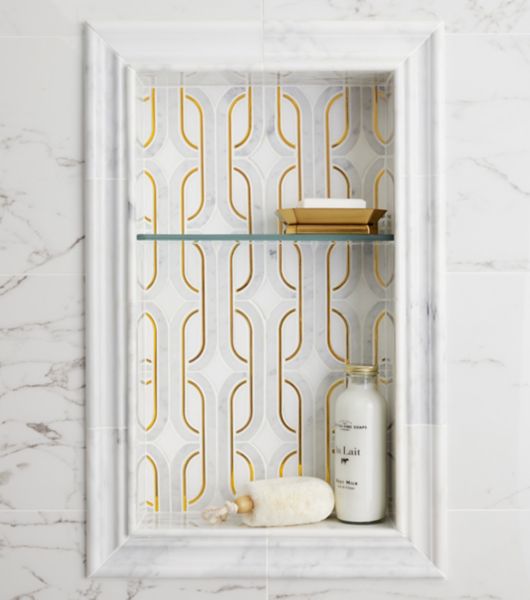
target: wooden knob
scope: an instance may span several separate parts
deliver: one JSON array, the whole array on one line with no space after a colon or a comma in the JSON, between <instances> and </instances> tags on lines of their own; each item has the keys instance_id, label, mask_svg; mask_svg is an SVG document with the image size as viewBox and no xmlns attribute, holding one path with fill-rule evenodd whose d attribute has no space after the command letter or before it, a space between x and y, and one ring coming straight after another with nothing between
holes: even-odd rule
<instances>
[{"instance_id":1,"label":"wooden knob","mask_svg":"<svg viewBox=\"0 0 530 600\"><path fill-rule=\"evenodd\" d=\"M238 513L247 513L253 511L254 505L251 496L242 496L233 500L238 507Z\"/></svg>"}]
</instances>

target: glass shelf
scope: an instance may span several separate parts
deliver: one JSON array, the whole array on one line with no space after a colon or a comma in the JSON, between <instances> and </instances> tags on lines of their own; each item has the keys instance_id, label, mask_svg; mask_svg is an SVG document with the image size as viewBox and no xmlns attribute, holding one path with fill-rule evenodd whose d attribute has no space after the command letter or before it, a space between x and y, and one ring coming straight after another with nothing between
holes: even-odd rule
<instances>
[{"instance_id":1,"label":"glass shelf","mask_svg":"<svg viewBox=\"0 0 530 600\"><path fill-rule=\"evenodd\" d=\"M216 234L196 233L198 234L137 234L137 241L245 241L249 242L272 241L284 241L288 242L297 241L329 241L356 242L386 242L394 240L394 234L349 234L337 233L315 234L290 234L286 235L276 234L240 234L236 233Z\"/></svg>"}]
</instances>

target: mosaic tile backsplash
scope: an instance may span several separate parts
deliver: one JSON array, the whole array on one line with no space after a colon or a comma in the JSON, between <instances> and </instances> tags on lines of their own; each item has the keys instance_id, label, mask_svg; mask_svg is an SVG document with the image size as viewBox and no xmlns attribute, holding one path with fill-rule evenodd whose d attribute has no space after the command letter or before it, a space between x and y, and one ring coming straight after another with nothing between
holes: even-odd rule
<instances>
[{"instance_id":1,"label":"mosaic tile backsplash","mask_svg":"<svg viewBox=\"0 0 530 600\"><path fill-rule=\"evenodd\" d=\"M245 480L288 475L315 475L329 480L333 476L330 449L333 398L342 388L343 361L379 363L379 384L390 405L389 433L392 429L394 328L393 305L393 243L366 244L338 242L164 242L138 241L137 395L133 409L137 417L136 447L137 503L139 517L146 512L193 512L237 494ZM379 229L390 233L393 228L393 115L391 86L255 86L149 87L137 85L137 182L135 191L138 233L262 233L279 231L275 210L296 205L304 197L362 197L371 206L389 210Z\"/></svg>"}]
</instances>

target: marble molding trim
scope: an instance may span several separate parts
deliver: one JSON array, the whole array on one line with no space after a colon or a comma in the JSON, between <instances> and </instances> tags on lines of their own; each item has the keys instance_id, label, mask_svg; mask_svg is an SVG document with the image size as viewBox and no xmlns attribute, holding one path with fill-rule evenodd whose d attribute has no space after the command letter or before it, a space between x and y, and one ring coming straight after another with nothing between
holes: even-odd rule
<instances>
[{"instance_id":1,"label":"marble molding trim","mask_svg":"<svg viewBox=\"0 0 530 600\"><path fill-rule=\"evenodd\" d=\"M88 575L100 577L254 577L268 575L274 577L442 577L445 564L445 457L443 264L444 204L441 176L442 55L443 29L438 23L314 23L301 24L269 23L266 28L249 32L239 23L199 23L192 30L180 24L105 24L86 27L86 202L87 248L86 255L87 351ZM191 70L213 72L237 68L261 78L274 70L328 73L393 73L395 79L396 111L395 193L396 221L396 425L395 429L396 497L393 523L361 535L356 527L349 534L324 528L314 532L295 528L282 535L236 528L200 532L191 527L156 533L137 530L130 516L134 499L130 451L129 405L134 402L134 335L130 334L134 273L133 209L134 85L138 71ZM235 34L247 31L249 39Z\"/></svg>"}]
</instances>

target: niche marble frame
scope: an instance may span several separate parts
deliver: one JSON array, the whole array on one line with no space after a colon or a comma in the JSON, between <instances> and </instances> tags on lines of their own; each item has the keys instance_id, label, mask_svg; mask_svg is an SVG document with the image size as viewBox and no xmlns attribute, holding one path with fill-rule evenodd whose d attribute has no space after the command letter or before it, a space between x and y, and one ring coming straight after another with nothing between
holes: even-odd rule
<instances>
[{"instance_id":1,"label":"niche marble frame","mask_svg":"<svg viewBox=\"0 0 530 600\"><path fill-rule=\"evenodd\" d=\"M444 357L444 203L442 174L443 27L440 23L325 22L127 23L86 24L86 158L85 181L86 231L87 461L87 575L99 577L354 577L430 578L444 577L446 540ZM158 73L185 72L192 78L205 71L220 73L248 73L254 79L277 72L377 74L393 73L395 85L395 111L396 423L395 433L396 489L394 524L371 528L299 528L278 530L218 529L137 530L132 518L130 486L134 479L128 448L130 395L135 393L130 369L135 351L134 338L129 332L133 294L135 233L132 226L132 181L135 71Z\"/></svg>"}]
</instances>

